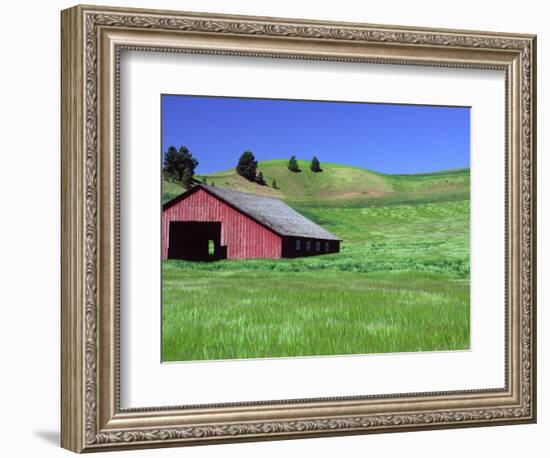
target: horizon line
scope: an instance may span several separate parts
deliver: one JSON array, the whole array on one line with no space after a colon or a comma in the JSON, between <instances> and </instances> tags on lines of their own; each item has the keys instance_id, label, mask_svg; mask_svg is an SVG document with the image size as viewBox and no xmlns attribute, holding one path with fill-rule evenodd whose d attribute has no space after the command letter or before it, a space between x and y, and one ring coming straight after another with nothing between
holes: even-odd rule
<instances>
[{"instance_id":1,"label":"horizon line","mask_svg":"<svg viewBox=\"0 0 550 458\"><path fill-rule=\"evenodd\" d=\"M440 173L447 172L454 172L471 170L470 166L441 169L411 173L393 173L381 172L376 170L348 164L325 161L320 161L322 168L323 164L331 166L337 166L351 168L370 172L382 175L403 176L414 176ZM195 173L195 175L202 176L206 176L235 171L235 167L219 170L214 172L200 173L202 172ZM288 162L288 159L270 159L268 160L264 160L258 161L258 169L260 169L262 163L284 162ZM310 162L310 159L303 159L295 158L299 162ZM309 172L309 169L304 170Z\"/></svg>"}]
</instances>

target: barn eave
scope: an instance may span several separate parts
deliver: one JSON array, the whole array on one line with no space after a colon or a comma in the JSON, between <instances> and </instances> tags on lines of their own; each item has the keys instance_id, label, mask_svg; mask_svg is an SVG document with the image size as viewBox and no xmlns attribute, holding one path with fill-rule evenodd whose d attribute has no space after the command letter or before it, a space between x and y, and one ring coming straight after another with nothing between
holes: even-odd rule
<instances>
[{"instance_id":1,"label":"barn eave","mask_svg":"<svg viewBox=\"0 0 550 458\"><path fill-rule=\"evenodd\" d=\"M163 212L174 206L194 193L201 189L230 207L240 213L254 221L266 229L280 237L286 238L290 237L309 238L321 240L328 240L342 242L342 240L311 221L304 216L294 210L279 199L271 198L273 197L256 196L258 199L273 199L278 201L293 212L297 214L304 220L320 228L324 232L317 235L308 234L290 233L278 230L254 215L244 210L220 194L227 193L233 193L250 196L256 195L236 191L226 190L215 188L215 190L208 186L199 184L194 187L177 196L163 205Z\"/></svg>"}]
</instances>

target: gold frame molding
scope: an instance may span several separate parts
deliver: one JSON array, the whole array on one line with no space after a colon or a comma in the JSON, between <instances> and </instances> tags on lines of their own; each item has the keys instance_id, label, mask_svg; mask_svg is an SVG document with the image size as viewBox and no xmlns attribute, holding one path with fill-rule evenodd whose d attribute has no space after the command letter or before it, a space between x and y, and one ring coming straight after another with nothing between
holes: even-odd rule
<instances>
[{"instance_id":1,"label":"gold frame molding","mask_svg":"<svg viewBox=\"0 0 550 458\"><path fill-rule=\"evenodd\" d=\"M534 35L418 28L258 17L85 6L76 6L61 12L62 96L61 104L62 126L62 196L61 411L61 447L82 452L259 440L267 440L536 422L536 169L535 156L536 118L536 39ZM118 302L119 263L118 259L119 191L118 185L119 57L124 48L143 51L238 55L278 58L434 66L504 70L506 77L506 126L505 253L506 259L505 388L499 389L273 401L193 406L176 406L141 409L121 409L119 403Z\"/></svg>"}]
</instances>

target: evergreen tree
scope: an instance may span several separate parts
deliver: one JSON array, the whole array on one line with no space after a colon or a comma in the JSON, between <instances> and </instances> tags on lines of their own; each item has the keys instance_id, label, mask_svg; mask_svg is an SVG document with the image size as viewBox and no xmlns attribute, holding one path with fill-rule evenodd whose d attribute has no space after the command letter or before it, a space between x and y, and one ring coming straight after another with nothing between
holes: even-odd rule
<instances>
[{"instance_id":1,"label":"evergreen tree","mask_svg":"<svg viewBox=\"0 0 550 458\"><path fill-rule=\"evenodd\" d=\"M299 168L298 163L295 156L294 155L289 159L288 168L289 170L296 173L301 171Z\"/></svg>"},{"instance_id":2,"label":"evergreen tree","mask_svg":"<svg viewBox=\"0 0 550 458\"><path fill-rule=\"evenodd\" d=\"M206 185L207 183L206 177L202 177L202 183Z\"/></svg>"},{"instance_id":3,"label":"evergreen tree","mask_svg":"<svg viewBox=\"0 0 550 458\"><path fill-rule=\"evenodd\" d=\"M166 178L172 181L181 183L185 188L189 189L193 184L194 172L199 163L186 146L181 146L178 151L174 146L170 146L164 155L163 166L163 173Z\"/></svg>"},{"instance_id":4,"label":"evergreen tree","mask_svg":"<svg viewBox=\"0 0 550 458\"><path fill-rule=\"evenodd\" d=\"M277 189L277 183L275 179L273 179L272 183L272 187L273 189Z\"/></svg>"},{"instance_id":5,"label":"evergreen tree","mask_svg":"<svg viewBox=\"0 0 550 458\"><path fill-rule=\"evenodd\" d=\"M310 168L313 173L322 172L322 170L320 166L320 162L316 156L314 156L311 161L311 163Z\"/></svg>"},{"instance_id":6,"label":"evergreen tree","mask_svg":"<svg viewBox=\"0 0 550 458\"><path fill-rule=\"evenodd\" d=\"M166 179L174 181L176 176L178 175L179 163L178 152L175 146L170 146L164 154L163 161L163 172Z\"/></svg>"},{"instance_id":7,"label":"evergreen tree","mask_svg":"<svg viewBox=\"0 0 550 458\"><path fill-rule=\"evenodd\" d=\"M264 177L262 172L260 171L257 176L257 182L261 185L265 185Z\"/></svg>"},{"instance_id":8,"label":"evergreen tree","mask_svg":"<svg viewBox=\"0 0 550 458\"><path fill-rule=\"evenodd\" d=\"M241 156L236 167L236 172L240 175L251 181L257 180L256 179L257 162L253 154L253 153L249 151L245 151Z\"/></svg>"}]
</instances>

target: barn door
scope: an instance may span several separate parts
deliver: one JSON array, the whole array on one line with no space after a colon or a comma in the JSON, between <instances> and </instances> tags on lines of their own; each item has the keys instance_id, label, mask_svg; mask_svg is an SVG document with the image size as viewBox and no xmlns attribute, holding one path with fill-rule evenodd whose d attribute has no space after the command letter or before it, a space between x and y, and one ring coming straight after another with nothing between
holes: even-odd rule
<instances>
[{"instance_id":1,"label":"barn door","mask_svg":"<svg viewBox=\"0 0 550 458\"><path fill-rule=\"evenodd\" d=\"M171 221L169 229L168 259L179 259L193 261L211 261L226 258L226 252L221 245L221 222L176 221Z\"/></svg>"}]
</instances>

